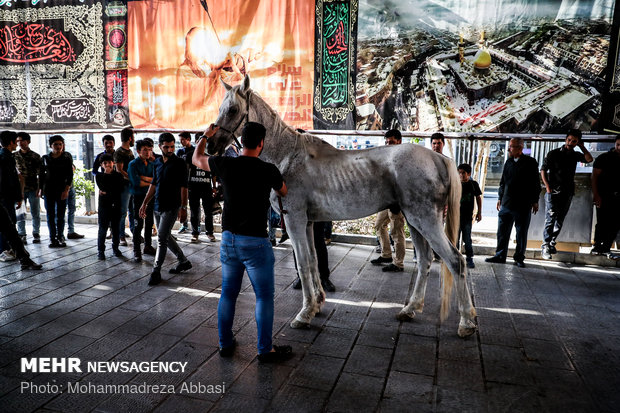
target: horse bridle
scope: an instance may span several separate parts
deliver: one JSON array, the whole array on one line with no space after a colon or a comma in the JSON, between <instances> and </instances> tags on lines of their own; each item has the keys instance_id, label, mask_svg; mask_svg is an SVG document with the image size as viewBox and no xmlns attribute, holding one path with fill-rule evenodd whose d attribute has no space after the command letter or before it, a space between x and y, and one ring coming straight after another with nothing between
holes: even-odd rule
<instances>
[{"instance_id":1,"label":"horse bridle","mask_svg":"<svg viewBox=\"0 0 620 413\"><path fill-rule=\"evenodd\" d=\"M238 148L241 148L242 146L237 137L236 132L244 121L249 122L249 114L251 94L251 91L248 91L246 102L247 102L246 109L246 113L239 121L234 129L230 130L222 126L219 126L219 129L233 136L233 138Z\"/></svg>"}]
</instances>

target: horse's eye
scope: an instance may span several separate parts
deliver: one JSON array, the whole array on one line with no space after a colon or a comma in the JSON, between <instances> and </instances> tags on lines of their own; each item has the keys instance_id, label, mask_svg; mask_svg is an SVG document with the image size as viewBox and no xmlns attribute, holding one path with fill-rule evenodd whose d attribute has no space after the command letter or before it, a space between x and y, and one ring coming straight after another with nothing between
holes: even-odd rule
<instances>
[{"instance_id":1,"label":"horse's eye","mask_svg":"<svg viewBox=\"0 0 620 413\"><path fill-rule=\"evenodd\" d=\"M228 114L231 117L237 114L238 112L238 108L234 107L233 107L229 109Z\"/></svg>"}]
</instances>

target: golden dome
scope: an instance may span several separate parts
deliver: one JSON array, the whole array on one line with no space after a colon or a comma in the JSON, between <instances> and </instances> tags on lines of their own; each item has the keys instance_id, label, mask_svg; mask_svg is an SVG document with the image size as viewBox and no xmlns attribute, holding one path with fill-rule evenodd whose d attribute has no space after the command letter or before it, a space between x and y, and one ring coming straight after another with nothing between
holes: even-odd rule
<instances>
[{"instance_id":1,"label":"golden dome","mask_svg":"<svg viewBox=\"0 0 620 413\"><path fill-rule=\"evenodd\" d=\"M490 67L491 63L491 56L489 52L485 49L480 49L476 54L474 57L473 62L475 68L480 69L487 69Z\"/></svg>"}]
</instances>

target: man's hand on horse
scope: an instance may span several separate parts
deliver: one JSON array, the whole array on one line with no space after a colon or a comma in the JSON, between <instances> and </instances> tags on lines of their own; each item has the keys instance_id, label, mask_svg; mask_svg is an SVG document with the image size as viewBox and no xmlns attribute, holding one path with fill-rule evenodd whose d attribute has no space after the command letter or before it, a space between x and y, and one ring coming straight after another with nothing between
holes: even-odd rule
<instances>
[{"instance_id":1,"label":"man's hand on horse","mask_svg":"<svg viewBox=\"0 0 620 413\"><path fill-rule=\"evenodd\" d=\"M215 133L219 130L219 126L217 126L213 122L205 132L203 136L209 138L215 135Z\"/></svg>"}]
</instances>

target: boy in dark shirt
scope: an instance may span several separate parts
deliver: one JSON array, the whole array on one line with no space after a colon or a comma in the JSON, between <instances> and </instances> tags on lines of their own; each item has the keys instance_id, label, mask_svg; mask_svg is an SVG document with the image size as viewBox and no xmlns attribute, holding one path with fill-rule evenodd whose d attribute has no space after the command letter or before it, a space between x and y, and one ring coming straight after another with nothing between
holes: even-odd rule
<instances>
[{"instance_id":1,"label":"boy in dark shirt","mask_svg":"<svg viewBox=\"0 0 620 413\"><path fill-rule=\"evenodd\" d=\"M113 252L116 257L122 258L123 256L119 249L120 235L121 197L121 193L124 189L124 179L122 175L114 170L114 161L112 155L104 154L101 158L101 164L104 169L104 173L100 173L95 176L97 185L99 189L99 200L98 221L99 225L98 234L98 259L105 260L105 238L108 227L111 227Z\"/></svg>"},{"instance_id":2,"label":"boy in dark shirt","mask_svg":"<svg viewBox=\"0 0 620 413\"><path fill-rule=\"evenodd\" d=\"M472 167L465 163L458 166L458 171L462 185L462 192L460 204L460 227L461 235L465 248L467 268L476 268L473 259L473 251L471 235L474 204L474 198L477 206L476 222L480 222L481 218L482 200L481 196L482 194L478 183L471 179L471 173Z\"/></svg>"}]
</instances>

